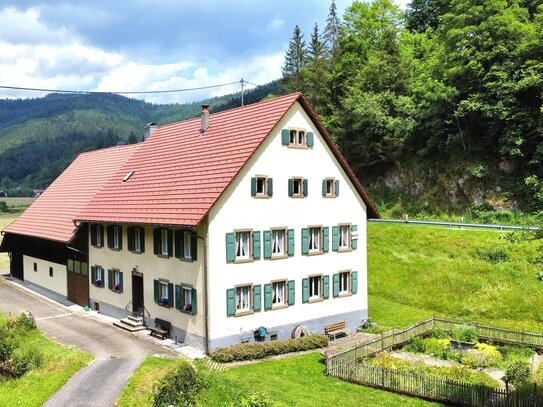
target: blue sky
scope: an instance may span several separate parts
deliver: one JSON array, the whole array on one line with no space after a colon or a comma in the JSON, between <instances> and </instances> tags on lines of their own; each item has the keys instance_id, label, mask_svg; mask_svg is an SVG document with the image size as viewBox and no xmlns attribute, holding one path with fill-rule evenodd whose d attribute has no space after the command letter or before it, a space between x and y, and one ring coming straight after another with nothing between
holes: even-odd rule
<instances>
[{"instance_id":1,"label":"blue sky","mask_svg":"<svg viewBox=\"0 0 543 407\"><path fill-rule=\"evenodd\" d=\"M280 77L285 51L295 25L299 24L308 41L314 22L324 27L331 0L115 0L78 1L74 0L0 0L0 85L40 88L112 91L130 91L180 89L234 82L244 79L257 84L265 83ZM194 101L205 97L239 91L239 85L197 92L137 96L156 103ZM0 98L31 97L41 96L45 93L6 90L0 89ZM335 0L340 16L350 4L352 0ZM405 8L406 0L396 0L397 4Z\"/></svg>"}]
</instances>

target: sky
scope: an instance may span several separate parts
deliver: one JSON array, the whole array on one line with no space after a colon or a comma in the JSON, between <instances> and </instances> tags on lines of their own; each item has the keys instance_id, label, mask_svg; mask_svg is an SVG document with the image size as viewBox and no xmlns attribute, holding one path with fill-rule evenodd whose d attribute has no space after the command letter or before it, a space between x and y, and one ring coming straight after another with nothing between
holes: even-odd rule
<instances>
[{"instance_id":1,"label":"sky","mask_svg":"<svg viewBox=\"0 0 543 407\"><path fill-rule=\"evenodd\" d=\"M285 53L295 25L299 24L307 42L315 22L323 29L332 0L85 0L0 0L0 86L111 92L183 89L210 86L235 82L235 85L198 91L132 96L155 103L183 103L240 91L240 79L261 85L280 77ZM19 98L43 96L47 93L0 89L0 98ZM335 0L339 16L351 4L353 0ZM403 9L410 0L396 0Z\"/></svg>"}]
</instances>

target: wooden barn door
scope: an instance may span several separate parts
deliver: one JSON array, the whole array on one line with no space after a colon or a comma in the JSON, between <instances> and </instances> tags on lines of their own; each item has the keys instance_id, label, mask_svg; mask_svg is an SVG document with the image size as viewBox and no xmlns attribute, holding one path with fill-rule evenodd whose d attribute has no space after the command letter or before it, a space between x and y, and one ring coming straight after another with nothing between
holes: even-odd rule
<instances>
[{"instance_id":1,"label":"wooden barn door","mask_svg":"<svg viewBox=\"0 0 543 407\"><path fill-rule=\"evenodd\" d=\"M68 259L67 272L68 299L77 304L83 306L89 305L89 286L88 267L87 263L72 260Z\"/></svg>"}]
</instances>

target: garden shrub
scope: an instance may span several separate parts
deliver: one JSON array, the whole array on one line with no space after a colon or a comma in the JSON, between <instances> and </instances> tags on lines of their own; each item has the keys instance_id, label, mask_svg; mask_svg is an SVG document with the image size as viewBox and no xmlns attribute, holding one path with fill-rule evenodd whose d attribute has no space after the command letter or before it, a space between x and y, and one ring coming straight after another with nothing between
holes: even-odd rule
<instances>
[{"instance_id":1,"label":"garden shrub","mask_svg":"<svg viewBox=\"0 0 543 407\"><path fill-rule=\"evenodd\" d=\"M428 336L429 338L442 339L449 339L449 333L445 330L438 328L434 328L429 331Z\"/></svg>"},{"instance_id":2,"label":"garden shrub","mask_svg":"<svg viewBox=\"0 0 543 407\"><path fill-rule=\"evenodd\" d=\"M461 363L468 366L472 368L484 367L488 367L497 364L502 358L501 354L496 347L488 344L482 343L477 343L474 348L468 350L462 353L460 360Z\"/></svg>"},{"instance_id":3,"label":"garden shrub","mask_svg":"<svg viewBox=\"0 0 543 407\"><path fill-rule=\"evenodd\" d=\"M452 331L452 339L457 341L468 342L475 342L477 338L476 328L472 326L466 325L456 325Z\"/></svg>"},{"instance_id":4,"label":"garden shrub","mask_svg":"<svg viewBox=\"0 0 543 407\"><path fill-rule=\"evenodd\" d=\"M277 403L273 402L270 398L266 393L255 393L244 397L240 400L234 403L234 402L230 403L230 407L272 407L277 406Z\"/></svg>"},{"instance_id":5,"label":"garden shrub","mask_svg":"<svg viewBox=\"0 0 543 407\"><path fill-rule=\"evenodd\" d=\"M260 342L240 344L222 348L218 348L210 357L218 362L227 363L235 361L258 359L270 356L293 352L309 350L325 347L328 345L328 338L322 334L316 334L296 339L281 340L270 342Z\"/></svg>"},{"instance_id":6,"label":"garden shrub","mask_svg":"<svg viewBox=\"0 0 543 407\"><path fill-rule=\"evenodd\" d=\"M152 398L153 406L158 407L170 406L170 405L183 407L196 406L196 395L205 387L205 382L188 362L181 361L177 366L162 378L154 389Z\"/></svg>"},{"instance_id":7,"label":"garden shrub","mask_svg":"<svg viewBox=\"0 0 543 407\"><path fill-rule=\"evenodd\" d=\"M531 369L530 365L526 362L519 360L512 362L506 369L504 377L504 381L512 384L516 387L522 386L524 384L530 379L531 375Z\"/></svg>"},{"instance_id":8,"label":"garden shrub","mask_svg":"<svg viewBox=\"0 0 543 407\"><path fill-rule=\"evenodd\" d=\"M31 370L36 369L42 366L44 361L44 356L41 351L33 347L23 349L19 348L14 351L12 355L11 365L11 369L9 373L11 377L18 378L22 376Z\"/></svg>"},{"instance_id":9,"label":"garden shrub","mask_svg":"<svg viewBox=\"0 0 543 407\"><path fill-rule=\"evenodd\" d=\"M402 349L402 351L413 353L425 353L426 348L424 340L419 337L412 337L408 342Z\"/></svg>"}]
</instances>

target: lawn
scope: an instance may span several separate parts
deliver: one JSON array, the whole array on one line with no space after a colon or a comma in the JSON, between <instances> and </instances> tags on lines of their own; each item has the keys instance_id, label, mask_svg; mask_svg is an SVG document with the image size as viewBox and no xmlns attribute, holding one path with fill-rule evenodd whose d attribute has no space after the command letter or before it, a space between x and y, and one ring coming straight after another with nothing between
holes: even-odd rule
<instances>
[{"instance_id":1,"label":"lawn","mask_svg":"<svg viewBox=\"0 0 543 407\"><path fill-rule=\"evenodd\" d=\"M397 224L384 224L368 223L368 274L369 314L373 321L395 327L403 327L433 315L459 319L524 330L543 331L543 314L539 313L543 306L543 282L535 278L542 267L538 261L540 242L528 242L512 243L504 238L507 234L493 231L465 230Z\"/></svg>"},{"instance_id":2,"label":"lawn","mask_svg":"<svg viewBox=\"0 0 543 407\"><path fill-rule=\"evenodd\" d=\"M23 406L27 407L40 406L52 395L62 387L73 374L89 363L91 356L78 350L63 346L43 336L38 329L30 330L22 339L21 347L31 347L40 350L45 357L44 364L41 368L34 370L19 378L0 383L0 406Z\"/></svg>"}]
</instances>

